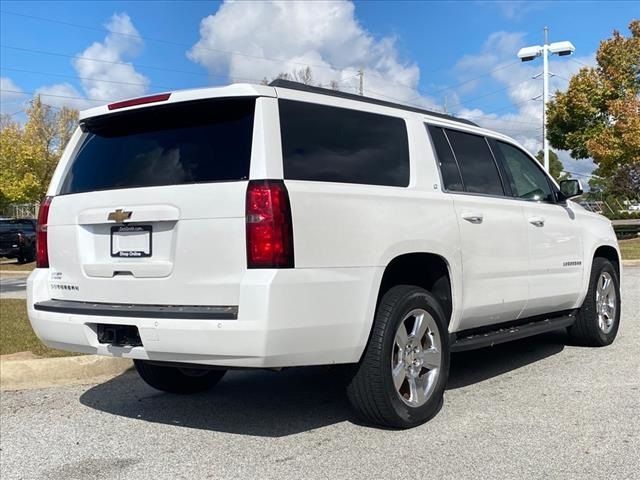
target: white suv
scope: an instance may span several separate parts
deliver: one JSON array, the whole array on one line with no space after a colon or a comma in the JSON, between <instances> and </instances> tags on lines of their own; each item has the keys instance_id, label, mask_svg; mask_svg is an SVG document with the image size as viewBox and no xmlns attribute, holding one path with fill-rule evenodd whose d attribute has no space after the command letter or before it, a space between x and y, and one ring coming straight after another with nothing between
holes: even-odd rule
<instances>
[{"instance_id":1,"label":"white suv","mask_svg":"<svg viewBox=\"0 0 640 480\"><path fill-rule=\"evenodd\" d=\"M404 428L427 421L440 407L448 375L450 352L478 348L567 326L574 341L595 346L610 345L617 333L620 315L620 254L610 222L566 199L582 192L577 181L567 181L559 188L528 153L508 137L460 119L364 97L279 81L269 86L239 85L166 93L86 110L57 168L39 215L37 268L28 279L28 313L35 332L48 346L72 351L131 358L143 379L158 390L183 393L205 390L220 380L228 367L281 368L294 366L348 364L347 392L356 412L370 423Z\"/></svg>"}]
</instances>

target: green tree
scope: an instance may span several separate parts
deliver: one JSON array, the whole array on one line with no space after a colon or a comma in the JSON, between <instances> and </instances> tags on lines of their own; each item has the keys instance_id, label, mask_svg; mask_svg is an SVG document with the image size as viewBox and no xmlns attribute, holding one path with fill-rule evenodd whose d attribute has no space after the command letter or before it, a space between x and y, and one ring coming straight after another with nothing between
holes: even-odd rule
<instances>
[{"instance_id":1,"label":"green tree","mask_svg":"<svg viewBox=\"0 0 640 480\"><path fill-rule=\"evenodd\" d=\"M558 181L569 178L570 174L564 173L564 167L562 163L559 159L557 155L554 151L550 150L549 153L549 167L551 175ZM542 166L544 163L544 154L542 150L541 150L536 154L536 158Z\"/></svg>"},{"instance_id":2,"label":"green tree","mask_svg":"<svg viewBox=\"0 0 640 480\"><path fill-rule=\"evenodd\" d=\"M597 166L595 175L613 180L606 185L615 193L631 196L640 195L640 183L633 181L640 176L640 20L635 19L629 24L631 36L625 37L615 30L609 39L602 41L596 54L597 66L583 68L571 78L567 92L557 92L555 98L548 106L548 130L550 142L554 148L570 150L572 157L577 159L592 158Z\"/></svg>"},{"instance_id":3,"label":"green tree","mask_svg":"<svg viewBox=\"0 0 640 480\"><path fill-rule=\"evenodd\" d=\"M66 108L57 109L43 103L39 97L34 97L26 111L27 120L24 125L3 118L0 130L0 197L6 202L18 203L39 201L45 194L52 175L65 147L77 125L78 111Z\"/></svg>"}]
</instances>

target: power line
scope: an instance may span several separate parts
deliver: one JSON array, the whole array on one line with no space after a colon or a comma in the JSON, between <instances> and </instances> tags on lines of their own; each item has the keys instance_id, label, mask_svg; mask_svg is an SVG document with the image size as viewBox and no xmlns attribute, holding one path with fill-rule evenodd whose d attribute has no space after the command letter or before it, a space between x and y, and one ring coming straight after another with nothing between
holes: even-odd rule
<instances>
[{"instance_id":1,"label":"power line","mask_svg":"<svg viewBox=\"0 0 640 480\"><path fill-rule=\"evenodd\" d=\"M14 93L18 94L31 95L45 96L59 98L73 99L104 103L113 101L113 99L95 99L83 97L63 95L43 93L44 92L39 92L23 91L7 89L0 89L0 92Z\"/></svg>"},{"instance_id":2,"label":"power line","mask_svg":"<svg viewBox=\"0 0 640 480\"><path fill-rule=\"evenodd\" d=\"M529 78L523 81L516 84L506 86L497 90L488 93L480 96L474 97L470 99L466 99L464 102L460 102L456 104L451 105L450 108L453 108L459 106L463 106L469 109L468 102L472 102L479 99L487 97L506 90L510 88L516 87L525 83L534 80Z\"/></svg>"},{"instance_id":3,"label":"power line","mask_svg":"<svg viewBox=\"0 0 640 480\"><path fill-rule=\"evenodd\" d=\"M137 82L128 82L111 80L94 78L84 77L73 75L62 74L47 72L12 68L8 67L0 67L0 70L19 72L40 75L51 76L84 80L109 83L126 85L152 87L171 90L175 90L175 87L164 86L155 84L148 84Z\"/></svg>"},{"instance_id":4,"label":"power line","mask_svg":"<svg viewBox=\"0 0 640 480\"><path fill-rule=\"evenodd\" d=\"M495 72L512 66L520 62L512 62L498 67L488 71L482 74L454 85L449 87L444 88L431 93L431 95L436 95L439 93L453 89L471 82L484 77L490 74Z\"/></svg>"},{"instance_id":5,"label":"power line","mask_svg":"<svg viewBox=\"0 0 640 480\"><path fill-rule=\"evenodd\" d=\"M189 44L158 38L141 35L115 31L107 28L90 26L34 15L20 13L7 10L0 10L1 13L48 22L78 28L109 33L115 35L119 35L131 38L140 39L187 48L194 48L194 46ZM346 69L332 66L306 63L293 61L281 58L275 58L241 52L206 47L198 45L197 49L230 55L282 63L335 71L342 71ZM443 88L435 92L430 93L415 86L410 85L390 80L374 70L366 70L367 74L377 77L390 84L416 90L420 95L436 95L444 91L451 90L501 69L512 65L519 62L515 62L494 69L479 76L449 87ZM177 73L182 73L202 75L207 75L201 73L172 70L159 67L137 65L141 68L145 68L169 71L173 71ZM442 66L436 69L427 71L424 73L434 73L445 69L449 67ZM74 56L70 58L81 58L85 60L92 60L78 56ZM116 63L127 63L123 62L113 62ZM224 76L217 75L219 78ZM39 53L45 53L40 50ZM92 61L98 61L96 58Z\"/></svg>"},{"instance_id":6,"label":"power line","mask_svg":"<svg viewBox=\"0 0 640 480\"><path fill-rule=\"evenodd\" d=\"M510 104L500 108L499 109L487 112L483 112L487 115L494 114L501 111L527 103L532 100L528 99L520 102Z\"/></svg>"},{"instance_id":7,"label":"power line","mask_svg":"<svg viewBox=\"0 0 640 480\"><path fill-rule=\"evenodd\" d=\"M132 66L130 62L114 61L85 57L78 55L72 55L54 52L43 50L31 49L0 44L0 48L4 48L23 52L40 54L45 55L62 57L88 61L111 64ZM199 72L188 71L148 65L136 64L136 68L145 68L155 70L163 71L207 77L222 77L227 78L227 76L217 75L209 75L205 73Z\"/></svg>"},{"instance_id":8,"label":"power line","mask_svg":"<svg viewBox=\"0 0 640 480\"><path fill-rule=\"evenodd\" d=\"M27 18L78 28L96 31L138 39L141 39L186 48L193 48L193 45L169 40L122 32L115 31L107 28L90 26L39 16L21 13L5 10L0 10L1 13ZM337 70L343 70L346 68L336 68L332 66L306 63L293 61L281 58L268 57L241 52L198 46L198 49L212 52L263 60L281 63L298 65L306 67L311 67L320 69ZM448 66L443 66L436 69L429 70L424 73L434 73L449 68ZM370 71L369 73L386 81L390 81L375 71ZM392 83L410 88L415 88L406 84L395 82Z\"/></svg>"},{"instance_id":9,"label":"power line","mask_svg":"<svg viewBox=\"0 0 640 480\"><path fill-rule=\"evenodd\" d=\"M596 68L595 67L594 65L590 65L586 63L580 61L576 59L571 57L569 60L584 67L592 68Z\"/></svg>"},{"instance_id":10,"label":"power line","mask_svg":"<svg viewBox=\"0 0 640 480\"><path fill-rule=\"evenodd\" d=\"M512 63L505 64L495 68L475 77L466 80L457 84L440 89L434 92L430 92L422 91L416 88L416 89L420 94L422 93L433 96L443 92L452 90L458 87L462 86L471 82L477 80L497 71L501 70L519 63L520 62L510 62ZM416 98L418 97L414 97L410 101Z\"/></svg>"},{"instance_id":11,"label":"power line","mask_svg":"<svg viewBox=\"0 0 640 480\"><path fill-rule=\"evenodd\" d=\"M12 15L44 21L72 27L96 31L138 39L182 47L192 48L193 45L169 40L117 31L102 27L96 27L69 22L38 16L24 14L0 9L0 13ZM316 68L330 69L335 70L334 68L326 65L311 64L280 59L239 52L200 46L195 48L202 50L255 59L266 60L270 61L290 64L294 64Z\"/></svg>"}]
</instances>

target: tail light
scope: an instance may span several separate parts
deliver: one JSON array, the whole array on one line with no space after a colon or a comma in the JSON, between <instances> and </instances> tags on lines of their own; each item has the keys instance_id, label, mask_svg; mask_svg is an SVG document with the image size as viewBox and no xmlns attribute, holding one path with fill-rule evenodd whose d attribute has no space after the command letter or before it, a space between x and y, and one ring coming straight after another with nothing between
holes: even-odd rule
<instances>
[{"instance_id":1,"label":"tail light","mask_svg":"<svg viewBox=\"0 0 640 480\"><path fill-rule=\"evenodd\" d=\"M47 235L47 227L50 205L53 197L47 195L40 205L38 216L36 243L36 248L37 252L36 259L36 264L37 268L48 268L49 266Z\"/></svg>"},{"instance_id":2,"label":"tail light","mask_svg":"<svg viewBox=\"0 0 640 480\"><path fill-rule=\"evenodd\" d=\"M294 268L293 233L290 203L288 193L282 180L255 180L249 182L246 197L246 239L248 268Z\"/></svg>"}]
</instances>

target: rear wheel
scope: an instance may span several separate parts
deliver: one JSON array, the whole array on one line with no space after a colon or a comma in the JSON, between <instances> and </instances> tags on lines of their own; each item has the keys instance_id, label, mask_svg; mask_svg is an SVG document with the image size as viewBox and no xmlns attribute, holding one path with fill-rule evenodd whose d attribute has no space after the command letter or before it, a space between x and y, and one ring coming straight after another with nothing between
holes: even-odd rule
<instances>
[{"instance_id":1,"label":"rear wheel","mask_svg":"<svg viewBox=\"0 0 640 480\"><path fill-rule=\"evenodd\" d=\"M614 341L619 327L620 313L620 297L619 282L616 270L610 261L604 258L596 257L593 262L588 292L574 324L569 330L570 337L580 345L597 347L609 345Z\"/></svg>"},{"instance_id":2,"label":"rear wheel","mask_svg":"<svg viewBox=\"0 0 640 480\"><path fill-rule=\"evenodd\" d=\"M370 339L363 356L347 388L348 397L356 413L366 422L392 428L409 428L425 422L435 415L441 406L449 370L449 338L444 314L436 299L426 290L415 286L401 285L392 288L384 295L378 307Z\"/></svg>"},{"instance_id":3,"label":"rear wheel","mask_svg":"<svg viewBox=\"0 0 640 480\"><path fill-rule=\"evenodd\" d=\"M172 393L185 394L195 393L208 390L217 384L222 378L227 370L215 370L196 368L188 368L160 365L141 360L134 360L134 364L137 371L140 376L147 384L156 389L163 391Z\"/></svg>"}]
</instances>

